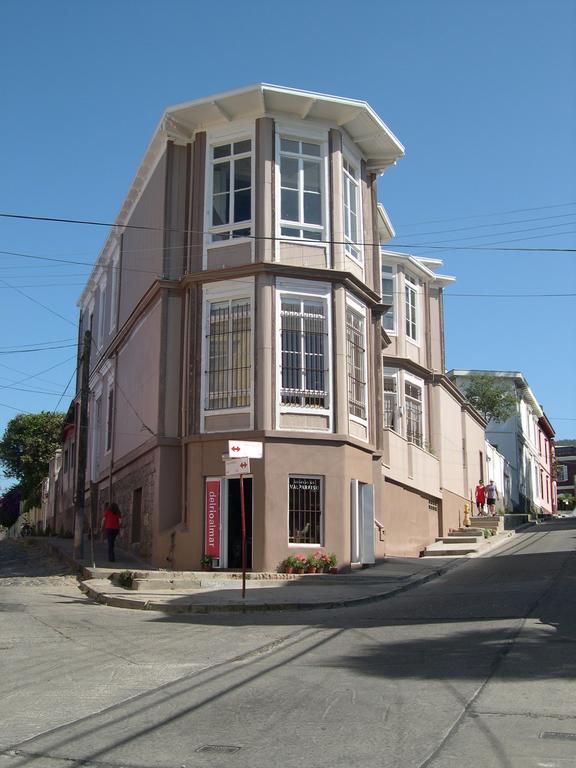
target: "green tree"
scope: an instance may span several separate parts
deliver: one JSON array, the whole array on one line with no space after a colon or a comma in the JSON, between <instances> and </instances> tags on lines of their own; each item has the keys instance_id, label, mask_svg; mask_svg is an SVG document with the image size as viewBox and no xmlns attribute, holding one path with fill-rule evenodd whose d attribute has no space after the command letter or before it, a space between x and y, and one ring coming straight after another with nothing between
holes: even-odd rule
<instances>
[{"instance_id":1,"label":"green tree","mask_svg":"<svg viewBox=\"0 0 576 768\"><path fill-rule=\"evenodd\" d=\"M13 418L8 424L0 443L0 459L6 475L17 479L22 497L31 505L40 505L40 484L48 472L48 463L61 443L65 413L40 412L36 414L21 414Z\"/></svg>"},{"instance_id":2,"label":"green tree","mask_svg":"<svg viewBox=\"0 0 576 768\"><path fill-rule=\"evenodd\" d=\"M470 377L469 381L464 387L464 392L468 400L486 421L501 422L506 421L514 412L516 408L516 397L514 392L510 391L507 385L496 377L486 374L479 374Z\"/></svg>"}]
</instances>

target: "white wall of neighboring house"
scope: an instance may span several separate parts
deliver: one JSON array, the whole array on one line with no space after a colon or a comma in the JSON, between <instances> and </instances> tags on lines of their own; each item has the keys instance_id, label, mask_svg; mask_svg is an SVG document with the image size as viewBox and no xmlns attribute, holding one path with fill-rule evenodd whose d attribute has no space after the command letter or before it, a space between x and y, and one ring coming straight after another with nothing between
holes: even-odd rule
<instances>
[{"instance_id":1,"label":"white wall of neighboring house","mask_svg":"<svg viewBox=\"0 0 576 768\"><path fill-rule=\"evenodd\" d=\"M486 483L490 480L494 480L500 497L496 506L497 511L503 510L507 512L512 510L511 487L511 469L510 464L504 455L500 452L487 440L485 444L486 468Z\"/></svg>"}]
</instances>

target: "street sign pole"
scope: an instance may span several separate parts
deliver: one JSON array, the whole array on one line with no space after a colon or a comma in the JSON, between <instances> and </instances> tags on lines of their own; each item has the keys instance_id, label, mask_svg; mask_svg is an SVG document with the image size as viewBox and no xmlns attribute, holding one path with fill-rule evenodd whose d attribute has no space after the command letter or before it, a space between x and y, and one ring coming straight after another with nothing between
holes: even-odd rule
<instances>
[{"instance_id":1,"label":"street sign pole","mask_svg":"<svg viewBox=\"0 0 576 768\"><path fill-rule=\"evenodd\" d=\"M246 527L245 504L243 476L241 473L240 478L240 489L241 511L241 523L242 545L242 598L245 599L246 587Z\"/></svg>"}]
</instances>

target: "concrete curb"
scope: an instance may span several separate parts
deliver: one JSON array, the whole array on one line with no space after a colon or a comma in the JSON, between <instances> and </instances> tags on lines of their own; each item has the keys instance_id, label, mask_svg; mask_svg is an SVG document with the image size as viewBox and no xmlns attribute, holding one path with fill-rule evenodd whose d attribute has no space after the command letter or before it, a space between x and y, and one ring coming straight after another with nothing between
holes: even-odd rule
<instances>
[{"instance_id":1,"label":"concrete curb","mask_svg":"<svg viewBox=\"0 0 576 768\"><path fill-rule=\"evenodd\" d=\"M322 609L332 609L357 606L381 601L412 589L447 573L462 564L466 559L454 560L423 576L413 578L406 583L391 588L384 592L366 596L323 601L273 603L265 602L246 604L238 602L230 603L201 603L173 604L159 603L152 600L140 600L126 596L126 592L118 587L102 591L88 581L82 581L79 587L88 597L99 603L110 607L161 612L168 615L189 614L268 612L277 611L298 611ZM118 595L113 594L118 589Z\"/></svg>"}]
</instances>

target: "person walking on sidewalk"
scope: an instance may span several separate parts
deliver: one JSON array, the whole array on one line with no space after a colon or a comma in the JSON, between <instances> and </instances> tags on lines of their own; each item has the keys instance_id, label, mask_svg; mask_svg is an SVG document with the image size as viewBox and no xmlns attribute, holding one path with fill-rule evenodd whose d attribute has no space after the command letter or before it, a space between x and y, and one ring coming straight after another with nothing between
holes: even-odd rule
<instances>
[{"instance_id":1,"label":"person walking on sidewalk","mask_svg":"<svg viewBox=\"0 0 576 768\"><path fill-rule=\"evenodd\" d=\"M493 480L490 480L488 485L485 487L488 512L489 516L495 516L495 509L496 501L499 496L496 486Z\"/></svg>"},{"instance_id":2,"label":"person walking on sidewalk","mask_svg":"<svg viewBox=\"0 0 576 768\"><path fill-rule=\"evenodd\" d=\"M113 502L106 505L103 512L102 529L108 542L108 560L115 563L115 541L119 533L121 524L121 515L120 510L117 504Z\"/></svg>"},{"instance_id":3,"label":"person walking on sidewalk","mask_svg":"<svg viewBox=\"0 0 576 768\"><path fill-rule=\"evenodd\" d=\"M481 479L475 489L475 497L478 515L480 516L484 516L484 508L486 496L485 495L485 488L484 484Z\"/></svg>"}]
</instances>

